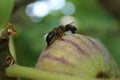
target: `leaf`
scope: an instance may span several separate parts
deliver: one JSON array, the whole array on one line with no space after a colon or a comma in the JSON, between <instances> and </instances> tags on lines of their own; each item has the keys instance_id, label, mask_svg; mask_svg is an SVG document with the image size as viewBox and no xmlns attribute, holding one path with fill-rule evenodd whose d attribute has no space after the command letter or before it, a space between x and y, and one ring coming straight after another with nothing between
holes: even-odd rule
<instances>
[{"instance_id":1,"label":"leaf","mask_svg":"<svg viewBox=\"0 0 120 80\"><path fill-rule=\"evenodd\" d=\"M14 0L0 0L0 30L4 28L6 23L7 23L7 21L10 15L14 4Z\"/></svg>"}]
</instances>

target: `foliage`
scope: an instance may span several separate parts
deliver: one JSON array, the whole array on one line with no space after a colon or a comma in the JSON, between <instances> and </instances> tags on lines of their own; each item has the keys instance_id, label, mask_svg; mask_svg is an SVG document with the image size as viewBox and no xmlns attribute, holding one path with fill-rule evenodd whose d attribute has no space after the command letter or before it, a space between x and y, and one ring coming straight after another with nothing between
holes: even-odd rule
<instances>
[{"instance_id":1,"label":"foliage","mask_svg":"<svg viewBox=\"0 0 120 80\"><path fill-rule=\"evenodd\" d=\"M12 10L14 2L14 0L9 0L11 1L5 0L0 0L0 29L4 27L7 22L8 19Z\"/></svg>"}]
</instances>

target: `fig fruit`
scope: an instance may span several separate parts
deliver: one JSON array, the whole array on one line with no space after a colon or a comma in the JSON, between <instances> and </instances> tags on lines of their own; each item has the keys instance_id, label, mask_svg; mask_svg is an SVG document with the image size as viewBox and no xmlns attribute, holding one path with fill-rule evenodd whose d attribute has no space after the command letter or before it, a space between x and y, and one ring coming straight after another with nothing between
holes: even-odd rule
<instances>
[{"instance_id":1,"label":"fig fruit","mask_svg":"<svg viewBox=\"0 0 120 80\"><path fill-rule=\"evenodd\" d=\"M115 61L108 51L101 42L95 39L88 36L86 36L78 34L70 34L62 36L62 40L58 39L55 40L50 46L46 46L42 52L35 67L37 69L39 69L51 72L51 73L55 73L68 75L81 78L96 79L113 79L115 80L120 78L118 70L119 72L117 65Z\"/></svg>"}]
</instances>

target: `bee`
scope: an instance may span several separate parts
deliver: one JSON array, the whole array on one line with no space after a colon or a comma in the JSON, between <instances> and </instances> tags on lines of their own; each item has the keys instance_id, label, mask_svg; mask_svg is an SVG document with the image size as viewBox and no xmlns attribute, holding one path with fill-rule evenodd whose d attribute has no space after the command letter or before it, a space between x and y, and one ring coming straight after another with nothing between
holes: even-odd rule
<instances>
[{"instance_id":1,"label":"bee","mask_svg":"<svg viewBox=\"0 0 120 80\"><path fill-rule=\"evenodd\" d=\"M45 35L45 39L47 43L47 46L51 45L56 39L60 39L63 40L62 37L62 36L66 34L64 33L69 31L74 34L77 29L76 28L76 27L70 24L68 24L64 26L62 25L58 26L60 27L55 28L51 31L49 32Z\"/></svg>"}]
</instances>

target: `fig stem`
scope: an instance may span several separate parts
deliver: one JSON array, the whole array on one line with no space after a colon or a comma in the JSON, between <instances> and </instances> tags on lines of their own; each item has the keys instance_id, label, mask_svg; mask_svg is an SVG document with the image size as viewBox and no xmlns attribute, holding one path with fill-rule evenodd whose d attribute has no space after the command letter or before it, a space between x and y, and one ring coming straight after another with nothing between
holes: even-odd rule
<instances>
[{"instance_id":1,"label":"fig stem","mask_svg":"<svg viewBox=\"0 0 120 80\"><path fill-rule=\"evenodd\" d=\"M47 72L42 70L38 70L36 69L23 66L22 66L15 64L11 66L6 69L6 75L9 77L18 77L30 79L35 80L89 80L87 79L89 78L83 79L84 78L80 78L76 77L78 78L74 77L65 75L52 73L51 72ZM90 80L102 80L104 79L88 79Z\"/></svg>"},{"instance_id":2,"label":"fig stem","mask_svg":"<svg viewBox=\"0 0 120 80\"><path fill-rule=\"evenodd\" d=\"M9 77L18 77L30 79L35 80L85 80L83 79L74 77L65 75L59 74L48 72L42 70L38 70L33 68L26 67L15 64L11 66L6 69L6 75Z\"/></svg>"}]
</instances>

